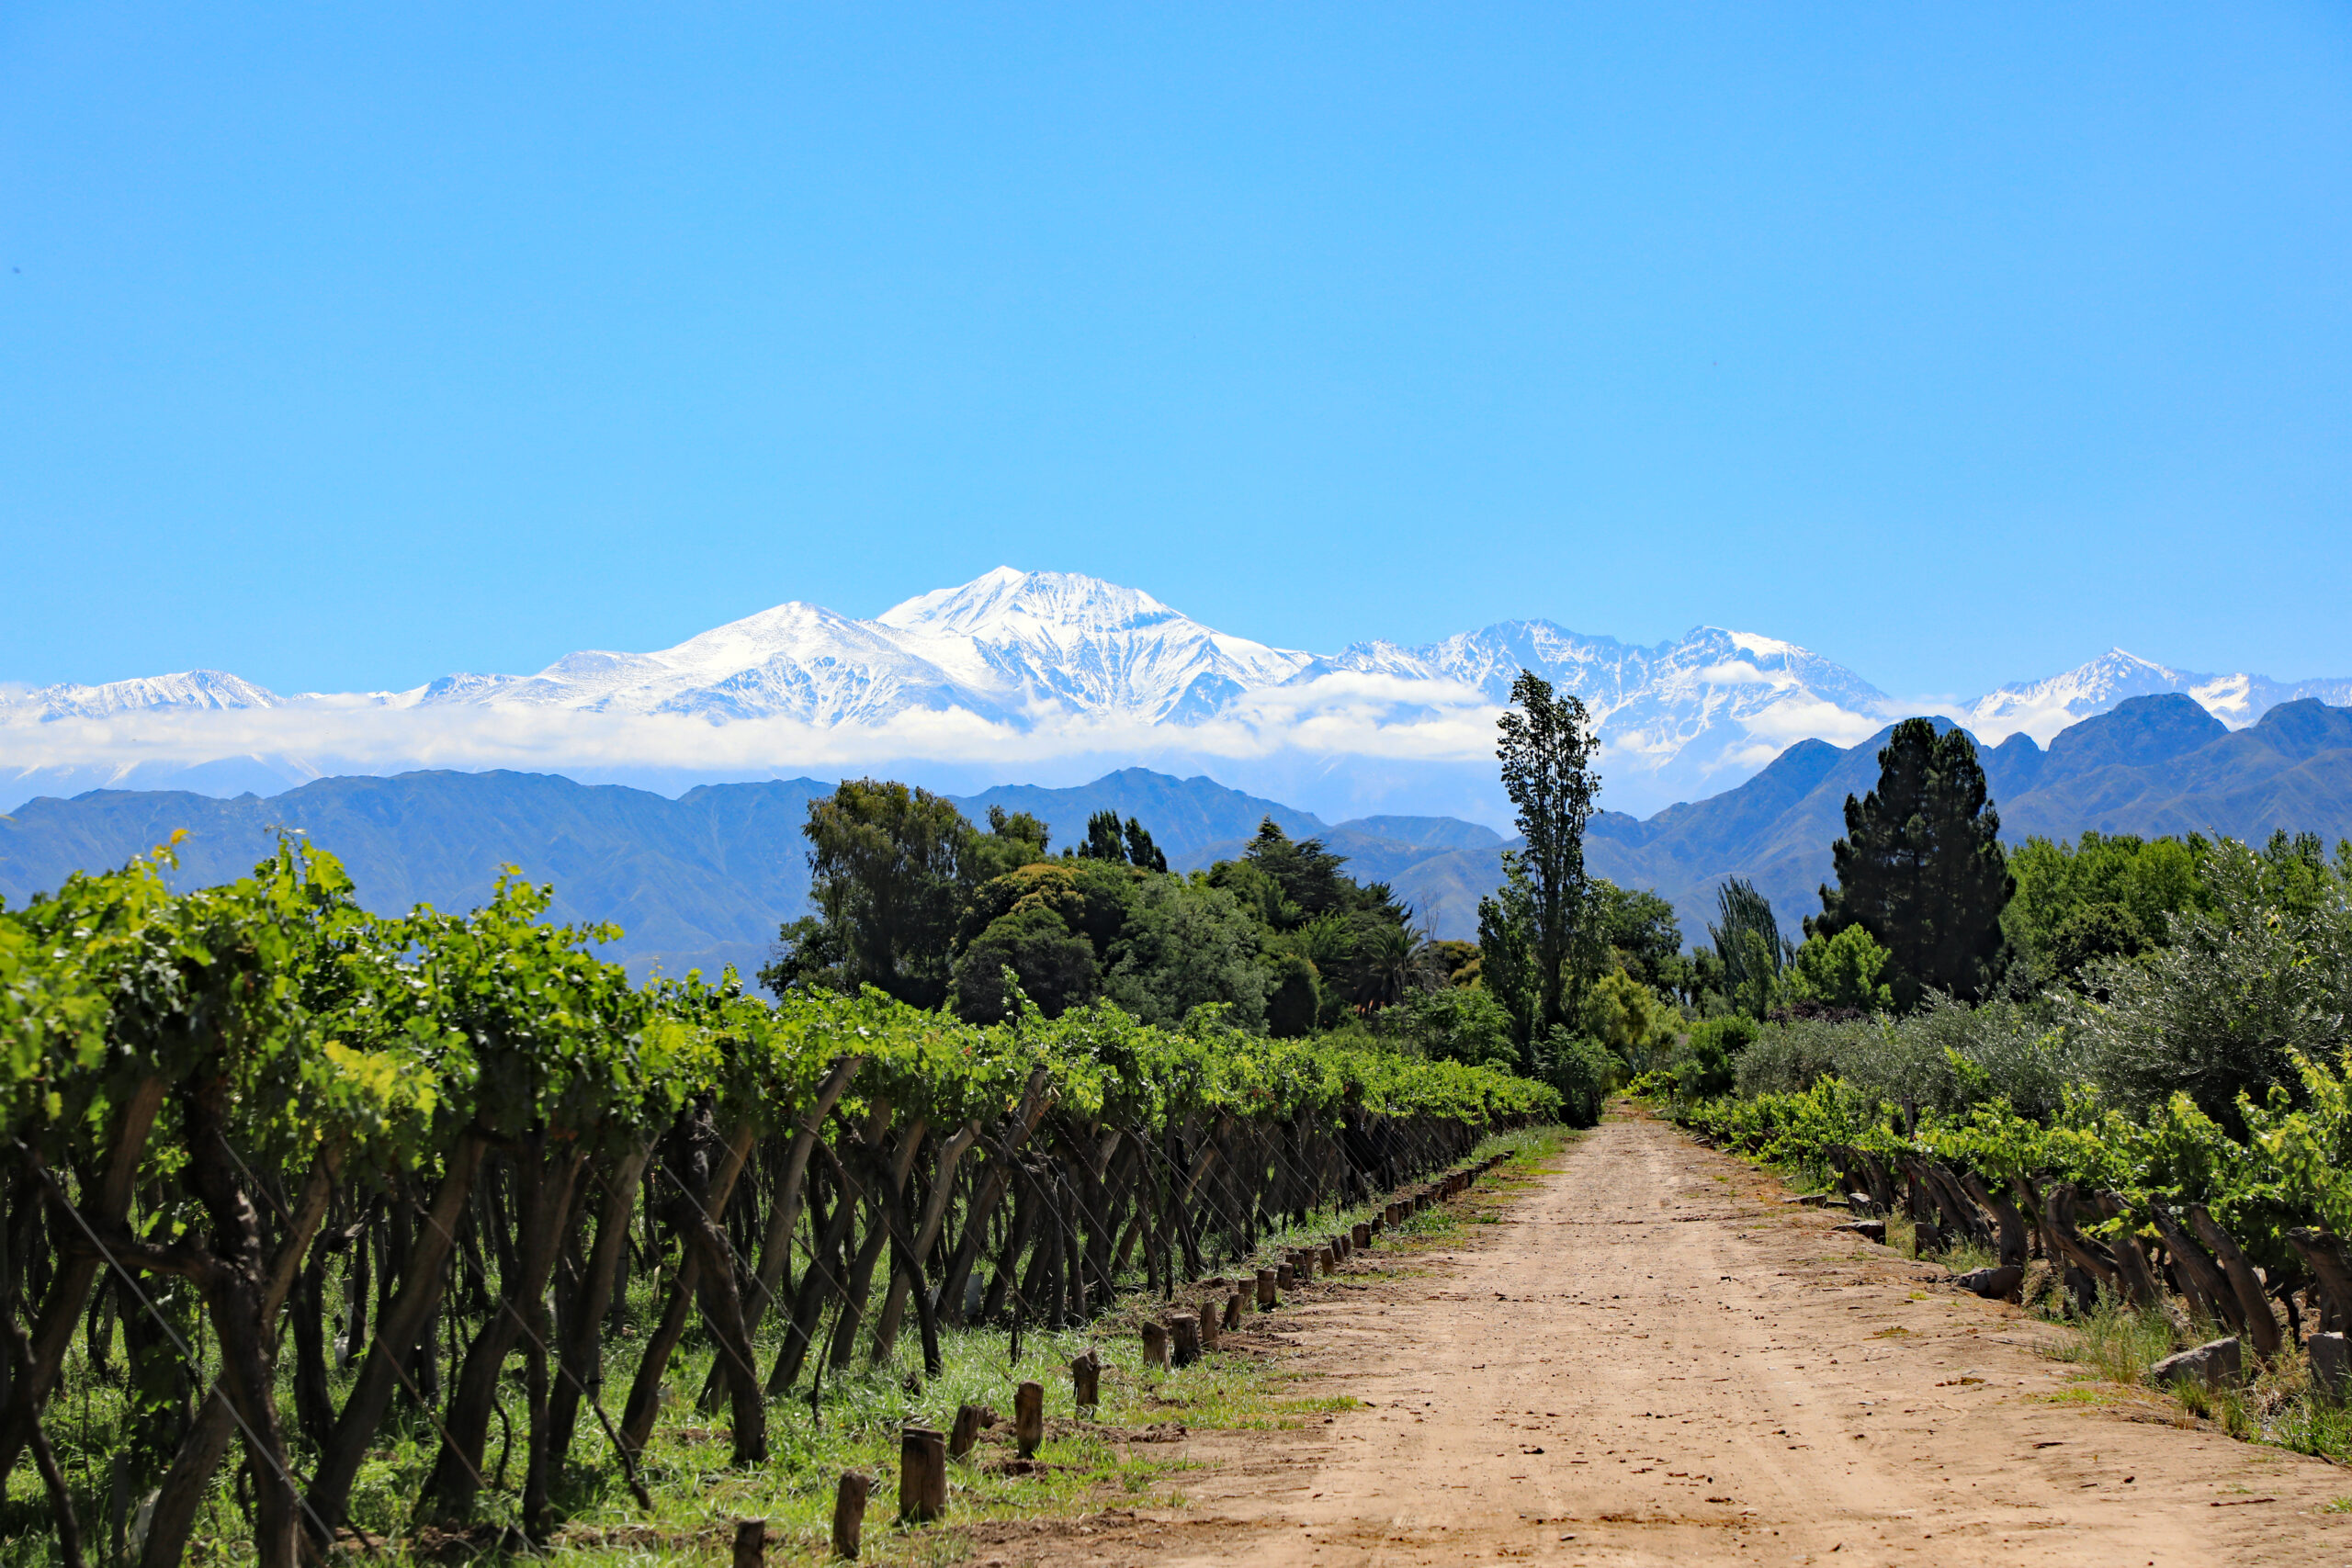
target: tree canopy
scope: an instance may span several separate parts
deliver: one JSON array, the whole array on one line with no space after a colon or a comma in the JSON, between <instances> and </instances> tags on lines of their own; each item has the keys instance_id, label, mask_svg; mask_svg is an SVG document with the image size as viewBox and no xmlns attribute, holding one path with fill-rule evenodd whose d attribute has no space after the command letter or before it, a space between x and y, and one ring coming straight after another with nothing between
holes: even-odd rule
<instances>
[{"instance_id":1,"label":"tree canopy","mask_svg":"<svg viewBox=\"0 0 2352 1568\"><path fill-rule=\"evenodd\" d=\"M1859 799L1849 795L1845 808L1846 833L1831 850L1838 885L1820 888L1824 912L1806 921L1807 933L1829 938L1858 923L1893 955L1887 978L1897 1006L1908 1010L1930 989L1967 999L1985 994L1998 974L2003 950L2001 918L2014 886L1998 838L1999 822L1973 740L1956 727L1939 734L1930 719L1914 717L1898 724L1879 756L1881 774L1877 787Z\"/></svg>"}]
</instances>

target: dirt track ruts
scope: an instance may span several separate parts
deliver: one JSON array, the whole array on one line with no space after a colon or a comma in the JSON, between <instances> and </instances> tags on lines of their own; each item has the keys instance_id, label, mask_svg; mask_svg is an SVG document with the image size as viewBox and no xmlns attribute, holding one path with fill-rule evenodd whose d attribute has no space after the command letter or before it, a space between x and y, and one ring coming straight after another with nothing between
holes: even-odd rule
<instances>
[{"instance_id":1,"label":"dirt track ruts","mask_svg":"<svg viewBox=\"0 0 2352 1568\"><path fill-rule=\"evenodd\" d=\"M2321 1510L2352 1490L2352 1474L2326 1463L2174 1425L2169 1403L2077 1379L2033 1348L2053 1330L2012 1309L1928 1282L1942 1274L1833 1231L1834 1215L1784 1206L1776 1182L1641 1116L1604 1123L1476 1224L1408 1271L1297 1309L1311 1386L1367 1403L1300 1432L1208 1434L1193 1445L1182 1505L978 1549L984 1562L1340 1564L1519 1559L1614 1564L1721 1562L2335 1563L2352 1549L2352 1517Z\"/></svg>"}]
</instances>

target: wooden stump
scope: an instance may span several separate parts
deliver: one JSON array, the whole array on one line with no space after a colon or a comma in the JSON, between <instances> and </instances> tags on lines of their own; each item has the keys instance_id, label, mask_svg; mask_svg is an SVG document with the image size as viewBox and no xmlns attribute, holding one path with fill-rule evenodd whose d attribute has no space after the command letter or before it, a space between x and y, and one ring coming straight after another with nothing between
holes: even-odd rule
<instances>
[{"instance_id":1,"label":"wooden stump","mask_svg":"<svg viewBox=\"0 0 2352 1568\"><path fill-rule=\"evenodd\" d=\"M1327 1246L1320 1249L1318 1259L1323 1275L1327 1278L1337 1270L1337 1260L1332 1247Z\"/></svg>"},{"instance_id":2,"label":"wooden stump","mask_svg":"<svg viewBox=\"0 0 2352 1568\"><path fill-rule=\"evenodd\" d=\"M766 1521L763 1518L738 1520L736 1527L733 1546L733 1568L763 1568L766 1537Z\"/></svg>"},{"instance_id":3,"label":"wooden stump","mask_svg":"<svg viewBox=\"0 0 2352 1568\"><path fill-rule=\"evenodd\" d=\"M1036 1382L1023 1382L1016 1390L1014 1425L1017 1450L1020 1457L1025 1459L1033 1457L1043 1439L1043 1386Z\"/></svg>"},{"instance_id":4,"label":"wooden stump","mask_svg":"<svg viewBox=\"0 0 2352 1568\"><path fill-rule=\"evenodd\" d=\"M948 1438L948 1458L961 1461L971 1450L984 1424L981 1407L968 1403L960 1404Z\"/></svg>"},{"instance_id":5,"label":"wooden stump","mask_svg":"<svg viewBox=\"0 0 2352 1568\"><path fill-rule=\"evenodd\" d=\"M1354 1247L1368 1249L1373 1244L1373 1227L1369 1223L1354 1225L1351 1238Z\"/></svg>"},{"instance_id":6,"label":"wooden stump","mask_svg":"<svg viewBox=\"0 0 2352 1568\"><path fill-rule=\"evenodd\" d=\"M1276 1266L1274 1271L1274 1290L1285 1290L1294 1288L1295 1281L1294 1266L1287 1261ZM1261 1288L1261 1301L1268 1292ZM1272 1302L1264 1302L1266 1305L1271 1306Z\"/></svg>"},{"instance_id":7,"label":"wooden stump","mask_svg":"<svg viewBox=\"0 0 2352 1568\"><path fill-rule=\"evenodd\" d=\"M944 1512L946 1498L946 1459L944 1435L933 1428L910 1424L902 1429L899 1515L902 1522L921 1522L937 1518Z\"/></svg>"},{"instance_id":8,"label":"wooden stump","mask_svg":"<svg viewBox=\"0 0 2352 1568\"><path fill-rule=\"evenodd\" d=\"M1351 1239L1347 1234L1341 1233L1333 1235L1327 1246L1336 1260L1341 1262L1345 1262L1351 1254L1352 1247Z\"/></svg>"},{"instance_id":9,"label":"wooden stump","mask_svg":"<svg viewBox=\"0 0 2352 1568\"><path fill-rule=\"evenodd\" d=\"M846 1472L841 1476L837 1488L832 1520L832 1551L837 1557L854 1560L859 1555L863 1520L870 1487L870 1478L861 1473Z\"/></svg>"},{"instance_id":10,"label":"wooden stump","mask_svg":"<svg viewBox=\"0 0 2352 1568\"><path fill-rule=\"evenodd\" d=\"M1226 1331L1238 1331L1240 1326L1244 1305L1244 1297L1242 1293L1236 1292L1229 1294L1225 1304L1222 1327Z\"/></svg>"},{"instance_id":11,"label":"wooden stump","mask_svg":"<svg viewBox=\"0 0 2352 1568\"><path fill-rule=\"evenodd\" d=\"M1160 1324L1148 1322L1140 1326L1146 1371L1166 1370L1169 1364L1169 1336L1167 1328Z\"/></svg>"},{"instance_id":12,"label":"wooden stump","mask_svg":"<svg viewBox=\"0 0 2352 1568\"><path fill-rule=\"evenodd\" d=\"M1170 1337L1171 1343L1173 1365L1179 1368L1189 1366L1198 1360L1201 1353L1201 1335L1198 1316L1190 1313L1176 1313L1170 1318Z\"/></svg>"},{"instance_id":13,"label":"wooden stump","mask_svg":"<svg viewBox=\"0 0 2352 1568\"><path fill-rule=\"evenodd\" d=\"M1074 1406L1081 1412L1099 1407L1100 1356L1094 1349L1089 1348L1074 1359L1071 1364Z\"/></svg>"},{"instance_id":14,"label":"wooden stump","mask_svg":"<svg viewBox=\"0 0 2352 1568\"><path fill-rule=\"evenodd\" d=\"M1224 1303L1219 1296L1211 1295L1202 1303L1198 1316L1201 1348L1204 1352L1217 1350Z\"/></svg>"},{"instance_id":15,"label":"wooden stump","mask_svg":"<svg viewBox=\"0 0 2352 1568\"><path fill-rule=\"evenodd\" d=\"M1262 1312L1274 1310L1278 1303L1278 1270L1272 1269L1260 1269L1255 1272L1255 1298L1257 1309Z\"/></svg>"},{"instance_id":16,"label":"wooden stump","mask_svg":"<svg viewBox=\"0 0 2352 1568\"><path fill-rule=\"evenodd\" d=\"M1941 1250L1942 1243L1940 1235L1937 1226L1930 1222L1916 1222L1914 1229L1914 1250L1916 1256L1924 1258L1934 1252Z\"/></svg>"}]
</instances>

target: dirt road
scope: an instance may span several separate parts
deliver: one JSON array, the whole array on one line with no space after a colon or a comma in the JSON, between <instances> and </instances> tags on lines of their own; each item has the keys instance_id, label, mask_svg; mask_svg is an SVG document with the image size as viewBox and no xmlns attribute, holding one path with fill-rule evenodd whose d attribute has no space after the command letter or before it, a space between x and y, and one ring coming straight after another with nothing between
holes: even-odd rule
<instances>
[{"instance_id":1,"label":"dirt road","mask_svg":"<svg viewBox=\"0 0 2352 1568\"><path fill-rule=\"evenodd\" d=\"M2048 1330L2013 1309L1927 1283L1940 1274L1833 1231L1833 1215L1783 1205L1778 1185L1657 1122L1607 1122L1427 1266L1304 1308L1305 1368L1366 1403L1304 1433L1226 1435L1199 1444L1184 1506L1097 1524L1042 1553L1046 1561L1343 1565L1524 1559L1610 1564L1719 1562L2183 1564L2352 1562L2352 1517L2322 1509L2352 1491L2352 1472L2177 1426L2166 1403L2087 1384L2032 1348Z\"/></svg>"}]
</instances>

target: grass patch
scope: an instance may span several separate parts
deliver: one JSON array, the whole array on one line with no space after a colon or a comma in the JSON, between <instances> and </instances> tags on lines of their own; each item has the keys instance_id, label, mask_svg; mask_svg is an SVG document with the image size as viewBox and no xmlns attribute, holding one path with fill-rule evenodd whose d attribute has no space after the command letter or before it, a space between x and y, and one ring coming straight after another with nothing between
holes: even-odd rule
<instances>
[{"instance_id":1,"label":"grass patch","mask_svg":"<svg viewBox=\"0 0 2352 1568\"><path fill-rule=\"evenodd\" d=\"M2175 1327L2165 1316L2132 1308L2103 1291L2095 1310L2087 1316L2077 1315L2066 1320L2075 1335L2056 1350L2057 1359L2080 1365L2109 1382L2134 1385L2143 1382L2149 1367L2177 1349Z\"/></svg>"}]
</instances>

